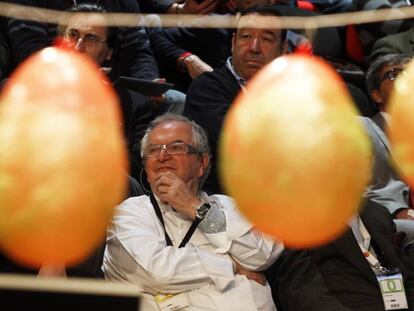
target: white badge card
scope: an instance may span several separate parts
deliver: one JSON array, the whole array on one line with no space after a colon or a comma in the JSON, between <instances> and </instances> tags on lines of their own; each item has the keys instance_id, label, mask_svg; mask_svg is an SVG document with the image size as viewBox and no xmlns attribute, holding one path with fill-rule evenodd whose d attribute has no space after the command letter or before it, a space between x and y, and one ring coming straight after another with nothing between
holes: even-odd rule
<instances>
[{"instance_id":1,"label":"white badge card","mask_svg":"<svg viewBox=\"0 0 414 311\"><path fill-rule=\"evenodd\" d=\"M155 296L155 299L161 311L171 311L186 310L190 305L187 295L184 293L180 293L182 294L171 295L167 295L159 294Z\"/></svg>"},{"instance_id":2,"label":"white badge card","mask_svg":"<svg viewBox=\"0 0 414 311\"><path fill-rule=\"evenodd\" d=\"M395 273L397 274L385 275L378 275L377 277L381 290L385 308L385 310L390 310L407 309L408 307L405 291L403 283L403 279L401 273Z\"/></svg>"}]
</instances>

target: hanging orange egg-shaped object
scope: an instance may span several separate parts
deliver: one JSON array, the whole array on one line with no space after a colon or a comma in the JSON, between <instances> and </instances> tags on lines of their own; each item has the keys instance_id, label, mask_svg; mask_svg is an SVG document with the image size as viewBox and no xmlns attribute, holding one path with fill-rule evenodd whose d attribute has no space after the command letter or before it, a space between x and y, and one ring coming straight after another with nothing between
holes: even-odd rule
<instances>
[{"instance_id":1,"label":"hanging orange egg-shaped object","mask_svg":"<svg viewBox=\"0 0 414 311\"><path fill-rule=\"evenodd\" d=\"M256 227L282 241L289 247L314 247L335 239L344 231L351 216L358 212L362 193L370 177L370 163L371 151L370 142L361 123L356 117L357 112L352 100L339 76L330 66L318 58L302 55L292 55L278 58L266 66L248 84L246 94L238 97L227 115L220 144L220 164L221 177L229 194L235 198L241 210L253 223Z\"/></svg>"},{"instance_id":2,"label":"hanging orange egg-shaped object","mask_svg":"<svg viewBox=\"0 0 414 311\"><path fill-rule=\"evenodd\" d=\"M103 239L114 208L124 197L126 189L127 156L122 137L121 121L118 100L110 85L102 78L96 65L83 55L54 48L47 48L32 56L21 65L10 78L2 94L0 109L0 246L6 254L19 263L33 267L45 265L73 265L85 258Z\"/></svg>"}]
</instances>

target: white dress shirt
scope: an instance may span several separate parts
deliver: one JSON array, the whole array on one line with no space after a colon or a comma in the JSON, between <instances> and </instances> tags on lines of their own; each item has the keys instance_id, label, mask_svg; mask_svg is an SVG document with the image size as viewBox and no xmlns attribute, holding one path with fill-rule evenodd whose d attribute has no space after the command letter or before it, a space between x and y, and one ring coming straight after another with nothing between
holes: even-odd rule
<instances>
[{"instance_id":1,"label":"white dress shirt","mask_svg":"<svg viewBox=\"0 0 414 311\"><path fill-rule=\"evenodd\" d=\"M254 271L263 271L273 263L283 250L283 245L277 243L252 229L252 225L238 212L233 199L223 195L208 196L208 201L222 208L226 222L226 230L218 233L205 233L198 227L185 247L177 248L193 221L176 212L169 206L163 204L158 201L165 224L166 230L174 246L166 246L164 230L156 214L148 196L133 197L123 202L117 209L112 223L108 231L107 244L104 257L103 270L107 279L125 281L142 285L150 300L146 302L157 308L152 296L158 293L177 293L186 292L191 306L188 310L275 310L269 285L263 286L241 275L234 274L232 258L245 268Z\"/></svg>"}]
</instances>

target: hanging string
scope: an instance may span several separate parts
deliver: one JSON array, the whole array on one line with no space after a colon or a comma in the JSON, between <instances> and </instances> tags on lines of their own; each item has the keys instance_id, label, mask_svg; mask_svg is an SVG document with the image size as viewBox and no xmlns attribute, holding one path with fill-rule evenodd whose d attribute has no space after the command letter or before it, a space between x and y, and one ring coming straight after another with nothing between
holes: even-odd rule
<instances>
[{"instance_id":1,"label":"hanging string","mask_svg":"<svg viewBox=\"0 0 414 311\"><path fill-rule=\"evenodd\" d=\"M398 8L384 9L372 11L362 11L306 17L289 17L285 16L277 18L266 16L258 16L257 18L260 22L259 28L312 29L343 26L351 24L361 24L394 20L408 19L414 17L414 6L406 6L408 7ZM154 25L154 19L146 18L149 14L113 13L105 13L106 25L118 27L134 27L138 25L148 27L171 27L216 28L237 28L238 16L220 15L212 15L206 16L194 15L158 14L160 24ZM41 8L7 3L0 3L0 16L11 17L18 19L49 23L64 24L69 18L72 13Z\"/></svg>"}]
</instances>

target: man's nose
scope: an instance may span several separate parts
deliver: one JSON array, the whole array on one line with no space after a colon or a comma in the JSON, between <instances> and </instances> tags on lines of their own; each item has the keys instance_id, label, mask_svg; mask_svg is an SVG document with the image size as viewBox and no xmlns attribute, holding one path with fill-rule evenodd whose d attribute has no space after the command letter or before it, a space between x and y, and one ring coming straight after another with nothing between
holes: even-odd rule
<instances>
[{"instance_id":1,"label":"man's nose","mask_svg":"<svg viewBox=\"0 0 414 311\"><path fill-rule=\"evenodd\" d=\"M85 48L83 40L84 39L80 37L76 42L76 44L74 48L76 51L83 52Z\"/></svg>"},{"instance_id":2,"label":"man's nose","mask_svg":"<svg viewBox=\"0 0 414 311\"><path fill-rule=\"evenodd\" d=\"M260 50L260 45L259 38L253 38L250 45L250 51L255 52L259 52Z\"/></svg>"},{"instance_id":3,"label":"man's nose","mask_svg":"<svg viewBox=\"0 0 414 311\"><path fill-rule=\"evenodd\" d=\"M170 157L170 155L165 148L161 148L161 149L158 156L158 161L163 162L169 159Z\"/></svg>"}]
</instances>

